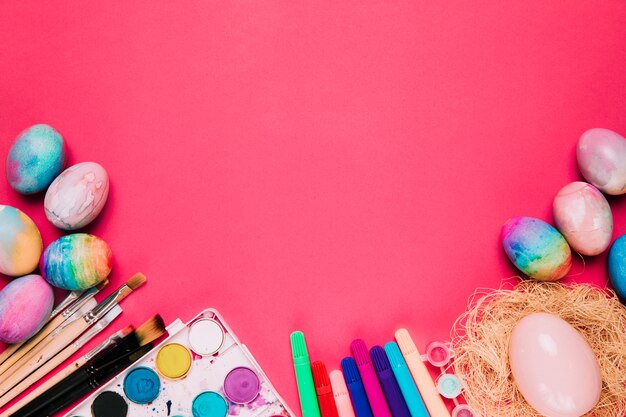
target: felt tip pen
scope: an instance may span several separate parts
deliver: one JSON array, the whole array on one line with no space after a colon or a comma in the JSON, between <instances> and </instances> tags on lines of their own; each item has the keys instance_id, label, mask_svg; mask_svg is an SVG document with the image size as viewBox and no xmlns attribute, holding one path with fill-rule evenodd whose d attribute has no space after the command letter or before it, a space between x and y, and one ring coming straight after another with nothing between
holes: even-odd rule
<instances>
[{"instance_id":1,"label":"felt tip pen","mask_svg":"<svg viewBox=\"0 0 626 417\"><path fill-rule=\"evenodd\" d=\"M373 417L373 415L367 396L364 386L355 361L352 357L347 357L342 360L341 363L345 379L356 417Z\"/></svg>"},{"instance_id":2,"label":"felt tip pen","mask_svg":"<svg viewBox=\"0 0 626 417\"><path fill-rule=\"evenodd\" d=\"M399 329L395 334L396 340L413 378L429 412L432 417L450 417L450 414L440 395L428 370L422 360L421 356L414 343L409 333L406 329Z\"/></svg>"},{"instance_id":3,"label":"felt tip pen","mask_svg":"<svg viewBox=\"0 0 626 417\"><path fill-rule=\"evenodd\" d=\"M326 367L322 361L316 361L311 364L312 371L321 417L338 417L338 413L328 373Z\"/></svg>"},{"instance_id":4,"label":"felt tip pen","mask_svg":"<svg viewBox=\"0 0 626 417\"><path fill-rule=\"evenodd\" d=\"M291 334L290 340L291 340L292 355L298 391L300 399L301 408L303 417L321 417L314 383L307 349L305 339L303 333L299 331L296 331Z\"/></svg>"},{"instance_id":5,"label":"felt tip pen","mask_svg":"<svg viewBox=\"0 0 626 417\"><path fill-rule=\"evenodd\" d=\"M338 417L356 417L351 401L350 397L343 373L339 370L332 370L329 376L332 389L338 414Z\"/></svg>"},{"instance_id":6,"label":"felt tip pen","mask_svg":"<svg viewBox=\"0 0 626 417\"><path fill-rule=\"evenodd\" d=\"M390 410L393 417L411 417L410 413L392 369L384 350L381 346L375 346L370 349L370 354L372 362L388 404Z\"/></svg>"},{"instance_id":7,"label":"felt tip pen","mask_svg":"<svg viewBox=\"0 0 626 417\"><path fill-rule=\"evenodd\" d=\"M351 345L351 350L361 377L374 417L392 417L377 376L371 361L370 356L364 341L360 339L355 339Z\"/></svg>"},{"instance_id":8,"label":"felt tip pen","mask_svg":"<svg viewBox=\"0 0 626 417\"><path fill-rule=\"evenodd\" d=\"M429 414L422 398L412 377L405 360L396 342L388 342L384 348L390 363L391 368L394 374L405 400L410 413L412 417L429 417Z\"/></svg>"}]
</instances>

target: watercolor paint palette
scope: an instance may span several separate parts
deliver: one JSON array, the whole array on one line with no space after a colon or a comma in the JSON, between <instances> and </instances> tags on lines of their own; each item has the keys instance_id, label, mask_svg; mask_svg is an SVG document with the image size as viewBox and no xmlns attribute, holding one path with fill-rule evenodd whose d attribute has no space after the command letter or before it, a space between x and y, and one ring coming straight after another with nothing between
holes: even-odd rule
<instances>
[{"instance_id":1,"label":"watercolor paint palette","mask_svg":"<svg viewBox=\"0 0 626 417\"><path fill-rule=\"evenodd\" d=\"M216 310L208 308L185 325L178 318L167 329L169 336L145 356L106 384L65 416L69 417L228 417L293 417L293 414L274 388L245 345L241 343Z\"/></svg>"}]
</instances>

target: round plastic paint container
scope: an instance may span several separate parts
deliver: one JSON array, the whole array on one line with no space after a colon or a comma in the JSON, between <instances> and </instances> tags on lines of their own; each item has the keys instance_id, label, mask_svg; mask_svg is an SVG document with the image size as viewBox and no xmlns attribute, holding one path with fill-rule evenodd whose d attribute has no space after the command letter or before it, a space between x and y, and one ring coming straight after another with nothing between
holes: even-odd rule
<instances>
[{"instance_id":1,"label":"round plastic paint container","mask_svg":"<svg viewBox=\"0 0 626 417\"><path fill-rule=\"evenodd\" d=\"M217 352L221 347L224 341L224 331L221 325L213 319L202 319L193 323L190 328L188 337L190 346L193 351L194 352L202 356L208 356Z\"/></svg>"},{"instance_id":2,"label":"round plastic paint container","mask_svg":"<svg viewBox=\"0 0 626 417\"><path fill-rule=\"evenodd\" d=\"M224 392L227 398L234 403L245 404L252 402L259 394L261 386L258 375L252 370L246 367L238 367L229 372L224 383Z\"/></svg>"},{"instance_id":3,"label":"round plastic paint container","mask_svg":"<svg viewBox=\"0 0 626 417\"><path fill-rule=\"evenodd\" d=\"M455 398L461 394L462 386L460 381L458 377L452 374L445 373L439 377L437 384L438 391L442 396L446 398L451 399Z\"/></svg>"},{"instance_id":4,"label":"round plastic paint container","mask_svg":"<svg viewBox=\"0 0 626 417\"><path fill-rule=\"evenodd\" d=\"M190 351L184 346L178 343L171 343L162 347L159 351L155 360L157 371L164 377L173 380L178 380L184 378L190 371L192 364L192 356Z\"/></svg>"},{"instance_id":5,"label":"round plastic paint container","mask_svg":"<svg viewBox=\"0 0 626 417\"><path fill-rule=\"evenodd\" d=\"M452 417L475 417L475 415L469 406L468 406L464 404L460 404L454 408L452 413Z\"/></svg>"},{"instance_id":6,"label":"round plastic paint container","mask_svg":"<svg viewBox=\"0 0 626 417\"><path fill-rule=\"evenodd\" d=\"M192 407L192 411L193 417L225 417L228 412L228 406L226 400L218 393L211 391L207 391L200 394L193 400Z\"/></svg>"},{"instance_id":7,"label":"round plastic paint container","mask_svg":"<svg viewBox=\"0 0 626 417\"><path fill-rule=\"evenodd\" d=\"M120 394L110 391L104 391L96 397L91 406L91 409L93 417L126 417L128 413L128 405Z\"/></svg>"},{"instance_id":8,"label":"round plastic paint container","mask_svg":"<svg viewBox=\"0 0 626 417\"><path fill-rule=\"evenodd\" d=\"M152 402L159 396L160 390L160 379L157 373L152 369L145 367L137 367L129 372L124 379L124 392L128 399L137 404L146 404Z\"/></svg>"}]
</instances>

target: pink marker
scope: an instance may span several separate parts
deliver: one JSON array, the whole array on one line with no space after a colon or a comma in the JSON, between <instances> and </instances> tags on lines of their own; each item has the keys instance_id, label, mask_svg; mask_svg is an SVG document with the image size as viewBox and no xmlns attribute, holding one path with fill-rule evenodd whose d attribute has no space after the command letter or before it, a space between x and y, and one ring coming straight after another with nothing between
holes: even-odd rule
<instances>
[{"instance_id":1,"label":"pink marker","mask_svg":"<svg viewBox=\"0 0 626 417\"><path fill-rule=\"evenodd\" d=\"M368 350L364 341L360 339L355 339L351 345L351 351L357 365L374 417L392 417L377 376L370 358Z\"/></svg>"},{"instance_id":2,"label":"pink marker","mask_svg":"<svg viewBox=\"0 0 626 417\"><path fill-rule=\"evenodd\" d=\"M329 373L330 381L339 417L355 417L355 415L345 380L343 374L340 370L334 370Z\"/></svg>"}]
</instances>

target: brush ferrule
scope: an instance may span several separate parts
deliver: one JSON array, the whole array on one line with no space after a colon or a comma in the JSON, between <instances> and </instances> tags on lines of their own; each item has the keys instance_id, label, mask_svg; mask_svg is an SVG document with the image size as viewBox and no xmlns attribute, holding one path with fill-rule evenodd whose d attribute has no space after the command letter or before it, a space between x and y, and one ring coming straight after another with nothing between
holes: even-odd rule
<instances>
[{"instance_id":1,"label":"brush ferrule","mask_svg":"<svg viewBox=\"0 0 626 417\"><path fill-rule=\"evenodd\" d=\"M117 305L118 301L126 297L132 290L128 286L124 285L116 291L110 295L104 300L100 303L92 310L84 316L84 320L89 324L93 323L101 318L106 314L116 305Z\"/></svg>"},{"instance_id":2,"label":"brush ferrule","mask_svg":"<svg viewBox=\"0 0 626 417\"><path fill-rule=\"evenodd\" d=\"M53 310L50 317L54 317L62 313L76 300L82 295L84 291L80 290L81 291L71 291Z\"/></svg>"},{"instance_id":3,"label":"brush ferrule","mask_svg":"<svg viewBox=\"0 0 626 417\"><path fill-rule=\"evenodd\" d=\"M71 305L65 310L61 314L63 318L67 318L71 316L76 312L80 310L83 305L88 301L93 298L93 297L98 291L97 287L93 287L88 289L81 293Z\"/></svg>"}]
</instances>

